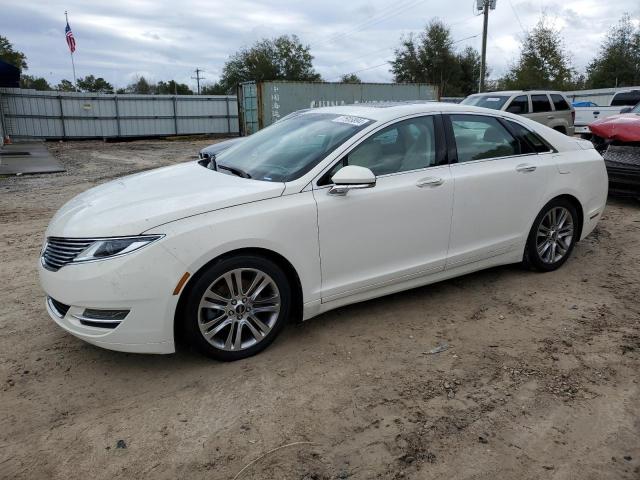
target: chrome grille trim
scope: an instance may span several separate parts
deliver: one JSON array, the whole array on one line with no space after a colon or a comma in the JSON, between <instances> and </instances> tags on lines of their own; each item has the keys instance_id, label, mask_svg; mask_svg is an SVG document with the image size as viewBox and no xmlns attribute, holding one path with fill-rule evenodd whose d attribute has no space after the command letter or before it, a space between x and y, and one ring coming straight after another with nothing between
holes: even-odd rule
<instances>
[{"instance_id":1,"label":"chrome grille trim","mask_svg":"<svg viewBox=\"0 0 640 480\"><path fill-rule=\"evenodd\" d=\"M75 259L77 255L87 248L97 240L92 238L79 239L55 237L49 237L46 243L41 257L43 266L49 270L56 271L69 263Z\"/></svg>"}]
</instances>

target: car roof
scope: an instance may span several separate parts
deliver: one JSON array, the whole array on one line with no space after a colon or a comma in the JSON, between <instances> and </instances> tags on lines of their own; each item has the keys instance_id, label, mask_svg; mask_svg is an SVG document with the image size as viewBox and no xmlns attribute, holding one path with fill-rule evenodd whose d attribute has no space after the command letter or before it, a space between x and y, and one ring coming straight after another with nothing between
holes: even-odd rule
<instances>
[{"instance_id":1,"label":"car roof","mask_svg":"<svg viewBox=\"0 0 640 480\"><path fill-rule=\"evenodd\" d=\"M509 95L536 94L559 94L564 95L564 93L560 91L554 90L509 90L505 91L497 91L477 93L469 96L488 95Z\"/></svg>"},{"instance_id":2,"label":"car roof","mask_svg":"<svg viewBox=\"0 0 640 480\"><path fill-rule=\"evenodd\" d=\"M386 121L415 114L425 113L468 113L473 112L493 115L504 114L495 110L459 104L430 101L428 102L384 102L361 104L317 108L306 110L304 114L319 113L328 113L360 117L366 118L377 121Z\"/></svg>"}]
</instances>

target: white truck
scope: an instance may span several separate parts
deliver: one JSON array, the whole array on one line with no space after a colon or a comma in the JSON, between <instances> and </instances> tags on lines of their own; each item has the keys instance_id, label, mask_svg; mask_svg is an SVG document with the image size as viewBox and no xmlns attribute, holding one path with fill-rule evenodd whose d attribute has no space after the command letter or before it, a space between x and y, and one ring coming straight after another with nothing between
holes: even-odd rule
<instances>
[{"instance_id":1,"label":"white truck","mask_svg":"<svg viewBox=\"0 0 640 480\"><path fill-rule=\"evenodd\" d=\"M640 102L640 90L629 90L615 93L610 102L609 106L580 106L580 103L591 103L589 102L574 102L575 114L575 133L583 135L587 137L591 135L588 125L597 120L629 111L634 106Z\"/></svg>"}]
</instances>

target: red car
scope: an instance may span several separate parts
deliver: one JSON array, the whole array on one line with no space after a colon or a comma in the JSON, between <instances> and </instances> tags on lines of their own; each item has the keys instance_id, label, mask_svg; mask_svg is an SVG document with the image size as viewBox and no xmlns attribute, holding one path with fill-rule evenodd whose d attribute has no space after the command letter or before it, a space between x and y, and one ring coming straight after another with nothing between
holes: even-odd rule
<instances>
[{"instance_id":1,"label":"red car","mask_svg":"<svg viewBox=\"0 0 640 480\"><path fill-rule=\"evenodd\" d=\"M609 177L610 192L620 194L640 197L640 103L634 107L627 110L623 113L599 120L588 126L593 136L592 140L596 147L603 155Z\"/></svg>"}]
</instances>

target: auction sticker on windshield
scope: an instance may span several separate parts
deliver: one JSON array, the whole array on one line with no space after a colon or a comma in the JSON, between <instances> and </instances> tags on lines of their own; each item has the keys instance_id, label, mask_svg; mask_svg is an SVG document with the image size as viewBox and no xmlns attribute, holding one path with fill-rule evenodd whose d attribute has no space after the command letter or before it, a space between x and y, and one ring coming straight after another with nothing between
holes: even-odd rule
<instances>
[{"instance_id":1,"label":"auction sticker on windshield","mask_svg":"<svg viewBox=\"0 0 640 480\"><path fill-rule=\"evenodd\" d=\"M371 120L365 118L353 116L341 116L331 120L334 122L343 123L352 125L357 126L361 126L365 124Z\"/></svg>"}]
</instances>

